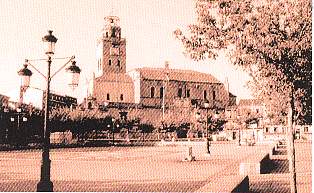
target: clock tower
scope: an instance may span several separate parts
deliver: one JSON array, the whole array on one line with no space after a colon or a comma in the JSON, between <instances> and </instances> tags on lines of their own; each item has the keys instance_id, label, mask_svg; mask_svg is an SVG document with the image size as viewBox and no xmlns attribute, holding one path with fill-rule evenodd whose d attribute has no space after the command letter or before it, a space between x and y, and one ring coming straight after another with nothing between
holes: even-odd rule
<instances>
[{"instance_id":1,"label":"clock tower","mask_svg":"<svg viewBox=\"0 0 314 193\"><path fill-rule=\"evenodd\" d=\"M126 73L126 42L125 38L121 38L121 28L119 25L119 18L115 16L106 16L105 19L105 25L100 36L97 41L97 64L96 77L105 76L109 73Z\"/></svg>"}]
</instances>

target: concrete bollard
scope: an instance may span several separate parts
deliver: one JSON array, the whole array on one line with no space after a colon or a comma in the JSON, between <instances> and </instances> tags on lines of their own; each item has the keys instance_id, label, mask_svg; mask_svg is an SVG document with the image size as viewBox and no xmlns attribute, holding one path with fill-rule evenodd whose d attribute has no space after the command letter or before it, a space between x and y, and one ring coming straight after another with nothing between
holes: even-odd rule
<instances>
[{"instance_id":1,"label":"concrete bollard","mask_svg":"<svg viewBox=\"0 0 314 193\"><path fill-rule=\"evenodd\" d=\"M186 158L185 159L185 160L190 161L195 161L195 156L193 156L192 147L193 146L189 146L188 149L188 154Z\"/></svg>"}]
</instances>

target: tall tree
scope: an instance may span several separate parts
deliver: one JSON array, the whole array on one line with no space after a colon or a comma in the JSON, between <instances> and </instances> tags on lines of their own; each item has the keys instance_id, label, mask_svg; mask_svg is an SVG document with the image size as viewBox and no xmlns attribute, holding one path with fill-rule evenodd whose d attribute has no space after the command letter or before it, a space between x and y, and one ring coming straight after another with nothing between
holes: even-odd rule
<instances>
[{"instance_id":1,"label":"tall tree","mask_svg":"<svg viewBox=\"0 0 314 193\"><path fill-rule=\"evenodd\" d=\"M250 86L255 94L266 102L272 104L277 103L281 109L277 109L278 112L287 111L287 107L292 105L294 117L299 123L306 123L311 124L312 90L312 72L311 63L312 59L311 30L312 32L311 4L311 0L301 0L297 1L287 0L265 0L261 1L249 0L236 1L226 0L196 0L196 10L198 18L196 23L188 26L189 31L184 35L179 28L174 32L177 38L181 40L185 48L185 53L195 60L211 59L216 57L219 50L228 50L232 62L243 69L251 75L252 79Z\"/></svg>"},{"instance_id":2,"label":"tall tree","mask_svg":"<svg viewBox=\"0 0 314 193\"><path fill-rule=\"evenodd\" d=\"M185 48L185 53L189 55L192 59L199 60L216 57L219 50L228 50L233 64L240 67L249 73L252 76L251 87L256 94L266 102L279 104L277 111L284 111L289 113L290 117L289 122L293 126L296 122L301 123L311 123L312 107L312 43L311 39L312 25L312 4L310 0L260 0L196 0L196 12L198 17L196 23L189 26L188 34L183 34L179 28L174 32L177 38L181 40ZM291 153L290 160L290 169L294 171L293 175L291 191L296 193L296 183L294 161L294 146L292 134L293 130L290 126L291 130L289 152Z\"/></svg>"}]
</instances>

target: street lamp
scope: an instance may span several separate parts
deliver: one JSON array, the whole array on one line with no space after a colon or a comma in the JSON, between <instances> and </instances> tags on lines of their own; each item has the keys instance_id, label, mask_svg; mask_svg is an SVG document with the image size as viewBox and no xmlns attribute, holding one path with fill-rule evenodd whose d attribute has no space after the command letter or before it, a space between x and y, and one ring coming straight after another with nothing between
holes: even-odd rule
<instances>
[{"instance_id":1,"label":"street lamp","mask_svg":"<svg viewBox=\"0 0 314 193\"><path fill-rule=\"evenodd\" d=\"M205 122L206 134L206 149L208 154L210 154L210 150L209 149L210 145L209 138L209 133L208 128L209 130L208 125L208 110L210 105L208 100L206 100L204 104L204 106L206 110L206 118Z\"/></svg>"},{"instance_id":2,"label":"street lamp","mask_svg":"<svg viewBox=\"0 0 314 193\"><path fill-rule=\"evenodd\" d=\"M73 90L78 86L79 81L79 77L81 70L78 66L77 66L75 61L72 61L72 65L65 69L68 74L68 83L69 87Z\"/></svg>"},{"instance_id":3,"label":"street lamp","mask_svg":"<svg viewBox=\"0 0 314 193\"><path fill-rule=\"evenodd\" d=\"M51 161L49 157L50 139L50 132L48 122L49 117L50 83L51 79L59 72L70 62L73 64L65 70L70 74L71 79L69 84L73 89L78 86L79 78L78 78L81 71L79 67L76 66L75 61L73 61L75 57L73 56L60 68L53 74L51 76L51 69L52 57L55 51L55 45L58 39L53 35L51 30L49 30L47 35L43 36L42 40L45 46L45 53L49 59L47 59L48 65L47 76L40 72L36 67L29 63L29 60L25 60L24 68L19 71L18 70L18 74L21 78L21 86L24 88L28 88L30 83L30 77L32 76L32 72L28 69L28 65L32 67L41 75L46 79L45 104L44 128L43 145L42 155L41 170L41 175L40 180L37 185L37 191L42 191L49 192L53 191L53 184L50 179L50 171ZM64 58L53 58L56 59L66 59ZM41 58L37 60L42 60Z\"/></svg>"},{"instance_id":4,"label":"street lamp","mask_svg":"<svg viewBox=\"0 0 314 193\"><path fill-rule=\"evenodd\" d=\"M27 68L29 66L27 65L29 64L25 63L23 68L22 69L18 71L18 74L21 78L21 87L26 88L28 88L30 84L30 77L31 77L33 73Z\"/></svg>"}]
</instances>

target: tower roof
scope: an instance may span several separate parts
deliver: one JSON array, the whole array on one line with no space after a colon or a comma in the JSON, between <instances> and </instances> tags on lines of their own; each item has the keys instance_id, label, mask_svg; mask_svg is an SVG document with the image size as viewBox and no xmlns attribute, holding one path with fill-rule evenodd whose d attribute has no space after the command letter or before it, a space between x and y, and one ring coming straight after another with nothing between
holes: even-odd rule
<instances>
[{"instance_id":1,"label":"tower roof","mask_svg":"<svg viewBox=\"0 0 314 193\"><path fill-rule=\"evenodd\" d=\"M133 83L133 82L131 78L128 74L120 73L106 73L106 74L102 76L95 79L96 81L101 82L105 81L106 82L120 82L129 83Z\"/></svg>"}]
</instances>

